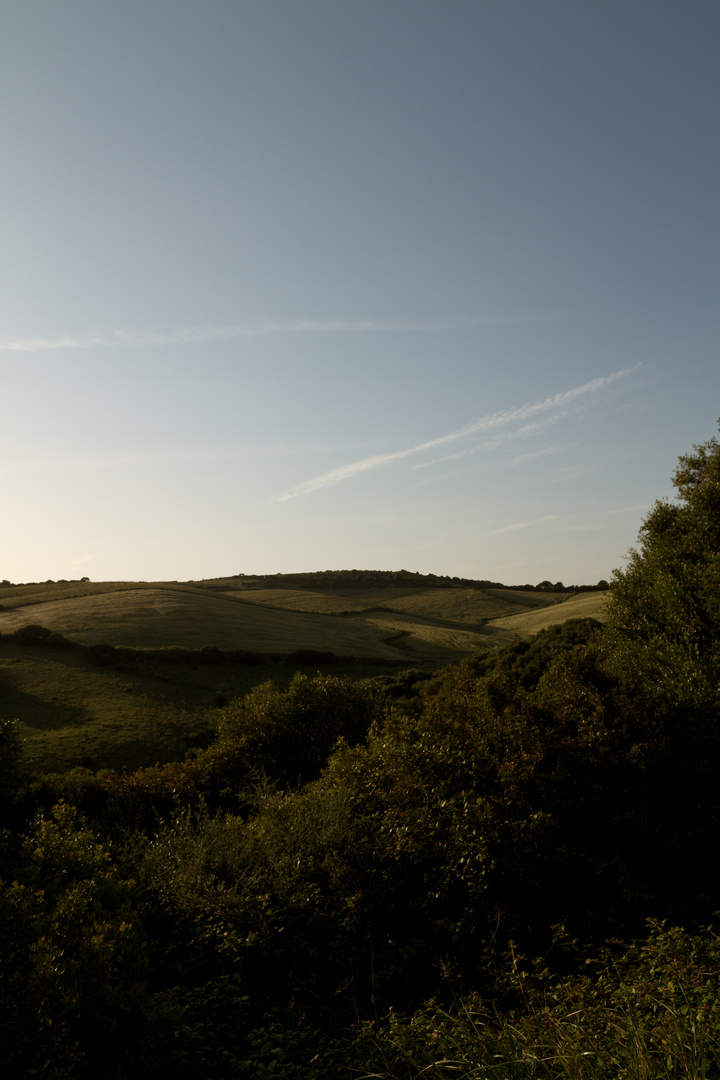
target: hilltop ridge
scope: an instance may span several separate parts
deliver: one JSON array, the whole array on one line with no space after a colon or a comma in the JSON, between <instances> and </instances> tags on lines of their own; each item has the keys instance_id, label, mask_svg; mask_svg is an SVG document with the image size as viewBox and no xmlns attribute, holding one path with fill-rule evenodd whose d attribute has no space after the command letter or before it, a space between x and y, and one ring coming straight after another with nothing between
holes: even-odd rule
<instances>
[{"instance_id":1,"label":"hilltop ridge","mask_svg":"<svg viewBox=\"0 0 720 1080\"><path fill-rule=\"evenodd\" d=\"M476 579L431 573L423 574L402 569L396 571L344 569L270 574L241 573L204 579L190 579L184 583L177 580L161 582L170 585L183 584L219 588L239 582L247 589L271 582L277 585L301 586L310 589L367 588L385 586L401 586L413 588L496 588L509 590L575 592L608 589L608 582L602 579L596 584L565 585L561 582L542 581L538 584L508 584L488 579ZM5 579L0 582L0 589L39 588L45 585L57 585L90 586L90 592L95 584L87 576L79 579L51 579L35 582L15 583ZM126 585L137 587L148 582L114 582L115 587Z\"/></svg>"}]
</instances>

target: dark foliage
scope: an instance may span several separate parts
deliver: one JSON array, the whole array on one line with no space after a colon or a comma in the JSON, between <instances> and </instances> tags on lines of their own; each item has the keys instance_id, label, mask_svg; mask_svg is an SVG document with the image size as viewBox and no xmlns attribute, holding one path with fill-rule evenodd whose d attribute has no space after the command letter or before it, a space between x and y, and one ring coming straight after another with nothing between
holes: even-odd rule
<instances>
[{"instance_id":1,"label":"dark foliage","mask_svg":"<svg viewBox=\"0 0 720 1080\"><path fill-rule=\"evenodd\" d=\"M482 654L466 662L476 675L487 676L494 672L501 673L524 689L533 689L548 666L560 657L562 653L588 642L601 625L596 619L572 619L540 631L529 641L522 641L507 647L499 652Z\"/></svg>"},{"instance_id":2,"label":"dark foliage","mask_svg":"<svg viewBox=\"0 0 720 1080\"><path fill-rule=\"evenodd\" d=\"M41 646L51 648L68 648L72 645L60 634L40 625L33 624L19 628L9 635L12 640L21 644L32 646Z\"/></svg>"}]
</instances>

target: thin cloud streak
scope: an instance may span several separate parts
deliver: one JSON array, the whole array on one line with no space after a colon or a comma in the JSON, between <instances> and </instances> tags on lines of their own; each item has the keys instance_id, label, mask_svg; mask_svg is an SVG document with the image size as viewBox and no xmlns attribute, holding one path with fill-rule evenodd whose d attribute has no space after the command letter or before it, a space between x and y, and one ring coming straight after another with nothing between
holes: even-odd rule
<instances>
[{"instance_id":1,"label":"thin cloud streak","mask_svg":"<svg viewBox=\"0 0 720 1080\"><path fill-rule=\"evenodd\" d=\"M617 380L629 376L636 368L628 368L600 377L578 387L547 397L541 401L488 415L454 432L406 449L372 456L344 465L294 486L274 497L271 502L281 502L309 494L324 488L334 486L364 472L388 465L411 456L452 443L482 431L491 430L516 422L525 420L552 409L559 408L605 388Z\"/></svg>"},{"instance_id":2,"label":"thin cloud streak","mask_svg":"<svg viewBox=\"0 0 720 1080\"><path fill-rule=\"evenodd\" d=\"M546 515L541 517L527 521L513 523L499 528L492 531L491 535L497 535L530 527L550 521L557 520L561 515Z\"/></svg>"},{"instance_id":3,"label":"thin cloud streak","mask_svg":"<svg viewBox=\"0 0 720 1080\"><path fill-rule=\"evenodd\" d=\"M514 437L514 433L488 440L454 453L431 459L430 461L417 463L413 466L413 470L419 470L424 469L451 461L461 459L480 452L495 449L504 444L509 440Z\"/></svg>"},{"instance_id":4,"label":"thin cloud streak","mask_svg":"<svg viewBox=\"0 0 720 1080\"><path fill-rule=\"evenodd\" d=\"M495 325L563 321L587 318L587 314L560 313L477 317L423 321L323 320L302 319L286 321L263 321L236 325L182 326L166 332L159 332L143 330L131 331L114 328L90 330L79 334L53 338L38 337L0 340L0 351L30 353L51 350L118 347L169 346L239 338L258 338L287 335L336 333L345 334L396 331L439 331Z\"/></svg>"},{"instance_id":5,"label":"thin cloud streak","mask_svg":"<svg viewBox=\"0 0 720 1080\"><path fill-rule=\"evenodd\" d=\"M568 415L568 411L560 411L550 418L522 427L516 431L497 436L457 452L414 465L412 470L420 470L450 461L460 459L483 451L496 449L514 439L527 437L556 424L559 420ZM504 463L508 465L516 464L520 459L516 458ZM541 450L538 454L543 454L546 452Z\"/></svg>"},{"instance_id":6,"label":"thin cloud streak","mask_svg":"<svg viewBox=\"0 0 720 1080\"><path fill-rule=\"evenodd\" d=\"M540 524L549 521L564 518L566 523L565 529L571 531L597 530L602 528L603 518L620 515L647 509L650 504L644 503L631 506L585 514L565 515L552 514L526 521L512 523L492 530L491 535L496 535Z\"/></svg>"},{"instance_id":7,"label":"thin cloud streak","mask_svg":"<svg viewBox=\"0 0 720 1080\"><path fill-rule=\"evenodd\" d=\"M645 510L649 508L651 504L646 502L645 503L637 504L631 506L618 509L610 510L603 512L607 516L624 514L641 510Z\"/></svg>"},{"instance_id":8,"label":"thin cloud streak","mask_svg":"<svg viewBox=\"0 0 720 1080\"><path fill-rule=\"evenodd\" d=\"M515 466L525 464L530 461L554 455L565 451L568 449L567 445L560 445L550 446L539 450L518 455L514 457L506 463L510 466Z\"/></svg>"}]
</instances>

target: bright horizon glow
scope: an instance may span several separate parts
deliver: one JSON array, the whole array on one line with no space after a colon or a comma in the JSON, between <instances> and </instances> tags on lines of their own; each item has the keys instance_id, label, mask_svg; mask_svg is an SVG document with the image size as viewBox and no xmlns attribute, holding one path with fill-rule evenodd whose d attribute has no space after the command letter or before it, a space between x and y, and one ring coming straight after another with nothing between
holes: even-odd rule
<instances>
[{"instance_id":1,"label":"bright horizon glow","mask_svg":"<svg viewBox=\"0 0 720 1080\"><path fill-rule=\"evenodd\" d=\"M717 4L603 0L450 4L435 0L249 0L200 4L36 0L5 7L0 45L0 116L5 154L0 179L0 507L0 580L178 580L333 569L401 569L514 584L549 580L593 584L620 566L654 500L674 496L670 479L679 455L716 434L720 409L718 225L720 71L716 57L720 10Z\"/></svg>"}]
</instances>

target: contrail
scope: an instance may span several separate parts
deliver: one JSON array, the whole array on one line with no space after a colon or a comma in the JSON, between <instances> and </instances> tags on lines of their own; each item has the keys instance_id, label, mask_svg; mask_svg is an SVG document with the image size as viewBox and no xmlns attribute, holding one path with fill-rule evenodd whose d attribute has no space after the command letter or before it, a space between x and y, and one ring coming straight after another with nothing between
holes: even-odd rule
<instances>
[{"instance_id":1,"label":"contrail","mask_svg":"<svg viewBox=\"0 0 720 1080\"><path fill-rule=\"evenodd\" d=\"M96 329L77 334L53 338L36 337L0 340L0 351L32 353L37 351L115 347L168 346L237 338L260 338L273 336L334 333L345 334L398 331L439 331L483 326L577 319L588 317L583 314L564 314L560 313L457 318L453 319L420 321L328 320L301 319L286 321L262 321L254 323L203 326L187 325L164 332L141 330L124 330L116 328Z\"/></svg>"},{"instance_id":2,"label":"contrail","mask_svg":"<svg viewBox=\"0 0 720 1080\"><path fill-rule=\"evenodd\" d=\"M285 501L339 484L361 473L388 465L404 458L457 441L470 435L483 431L492 430L512 423L525 420L546 411L561 407L580 398L605 388L615 381L631 374L636 368L628 368L594 379L582 385L546 398L540 401L485 416L470 424L453 432L406 449L376 455L344 465L294 486L274 497L273 502Z\"/></svg>"}]
</instances>

